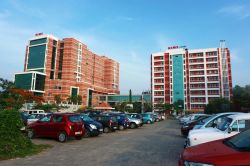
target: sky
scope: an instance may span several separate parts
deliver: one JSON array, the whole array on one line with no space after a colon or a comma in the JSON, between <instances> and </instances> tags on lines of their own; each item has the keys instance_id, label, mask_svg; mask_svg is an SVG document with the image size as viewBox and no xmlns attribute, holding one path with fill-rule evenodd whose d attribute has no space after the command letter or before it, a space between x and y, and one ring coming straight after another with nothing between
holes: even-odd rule
<instances>
[{"instance_id":1,"label":"sky","mask_svg":"<svg viewBox=\"0 0 250 166\"><path fill-rule=\"evenodd\" d=\"M128 94L130 88L133 94L138 94L145 90L150 90L150 57L151 53L156 52L165 51L168 46L179 45L185 45L188 49L203 48L210 48L219 47L219 42L221 39L226 40L226 46L230 49L231 53L233 86L237 85L244 86L250 83L250 0L209 0L205 1L197 0L103 0L45 0L41 1L31 0L1 0L0 9L0 77L11 80L14 80L14 73L22 72L24 64L25 47L28 41L35 33L42 32L45 34L51 34L61 39L68 37L73 37L78 39L87 45L90 50L100 55L105 55L119 62L120 64L120 88L121 94Z\"/></svg>"}]
</instances>

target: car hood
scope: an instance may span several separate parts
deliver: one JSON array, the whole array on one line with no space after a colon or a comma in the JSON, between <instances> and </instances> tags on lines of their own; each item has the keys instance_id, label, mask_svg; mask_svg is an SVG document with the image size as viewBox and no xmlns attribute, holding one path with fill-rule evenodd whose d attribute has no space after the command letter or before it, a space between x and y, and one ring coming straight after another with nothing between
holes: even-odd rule
<instances>
[{"instance_id":1,"label":"car hood","mask_svg":"<svg viewBox=\"0 0 250 166\"><path fill-rule=\"evenodd\" d=\"M227 146L223 143L223 139L221 140L219 140L206 143L191 147L185 149L182 154L182 158L186 161L198 162L205 163L215 163L213 162L216 158L217 157L221 157L225 155L232 155L236 153L237 153L237 151Z\"/></svg>"},{"instance_id":2,"label":"car hood","mask_svg":"<svg viewBox=\"0 0 250 166\"><path fill-rule=\"evenodd\" d=\"M197 133L205 133L217 131L219 130L216 128L208 127L210 128L198 129L192 130L189 132L189 136L190 135Z\"/></svg>"},{"instance_id":3,"label":"car hood","mask_svg":"<svg viewBox=\"0 0 250 166\"><path fill-rule=\"evenodd\" d=\"M96 121L84 121L84 124L89 125L91 124L96 126L98 128L102 128L103 127L102 124Z\"/></svg>"}]
</instances>

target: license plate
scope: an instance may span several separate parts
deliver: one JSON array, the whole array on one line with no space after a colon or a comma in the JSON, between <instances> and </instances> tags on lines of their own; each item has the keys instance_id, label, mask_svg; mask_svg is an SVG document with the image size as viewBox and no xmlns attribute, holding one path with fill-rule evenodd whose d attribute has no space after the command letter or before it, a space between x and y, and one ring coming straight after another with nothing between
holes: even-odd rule
<instances>
[{"instance_id":1,"label":"license plate","mask_svg":"<svg viewBox=\"0 0 250 166\"><path fill-rule=\"evenodd\" d=\"M102 132L103 130L104 129L100 129L98 130Z\"/></svg>"},{"instance_id":2,"label":"license plate","mask_svg":"<svg viewBox=\"0 0 250 166\"><path fill-rule=\"evenodd\" d=\"M75 135L79 135L83 133L80 131L79 132L75 132Z\"/></svg>"},{"instance_id":3,"label":"license plate","mask_svg":"<svg viewBox=\"0 0 250 166\"><path fill-rule=\"evenodd\" d=\"M117 127L112 127L115 129L117 129Z\"/></svg>"}]
</instances>

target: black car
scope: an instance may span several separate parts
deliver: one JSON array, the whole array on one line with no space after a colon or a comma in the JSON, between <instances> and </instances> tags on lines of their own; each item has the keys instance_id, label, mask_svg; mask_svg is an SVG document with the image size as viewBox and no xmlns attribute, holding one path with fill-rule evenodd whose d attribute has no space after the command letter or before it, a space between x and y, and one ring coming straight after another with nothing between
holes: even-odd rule
<instances>
[{"instance_id":1,"label":"black car","mask_svg":"<svg viewBox=\"0 0 250 166\"><path fill-rule=\"evenodd\" d=\"M84 114L80 114L80 116L82 119L84 123L85 129L86 130L85 133L85 137L95 136L99 136L98 135L103 133L103 125L100 123L96 121Z\"/></svg>"},{"instance_id":2,"label":"black car","mask_svg":"<svg viewBox=\"0 0 250 166\"><path fill-rule=\"evenodd\" d=\"M91 118L99 122L103 125L103 131L104 133L108 133L108 132L117 130L119 126L118 127L118 122L117 117L109 115L96 114L94 115L90 115Z\"/></svg>"}]
</instances>

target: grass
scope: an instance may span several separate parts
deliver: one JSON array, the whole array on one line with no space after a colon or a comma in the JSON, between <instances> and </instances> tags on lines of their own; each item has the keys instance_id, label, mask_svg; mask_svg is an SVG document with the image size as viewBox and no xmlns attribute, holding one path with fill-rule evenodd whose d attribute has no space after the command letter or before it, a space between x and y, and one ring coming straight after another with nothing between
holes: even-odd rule
<instances>
[{"instance_id":1,"label":"grass","mask_svg":"<svg viewBox=\"0 0 250 166\"><path fill-rule=\"evenodd\" d=\"M37 154L47 149L52 147L52 145L43 144L37 145L34 144L30 147L24 148L19 150L18 152L9 154L0 154L0 160L5 160L14 158L18 158L20 157L22 158L28 156Z\"/></svg>"}]
</instances>

